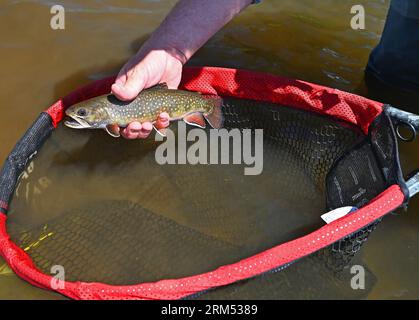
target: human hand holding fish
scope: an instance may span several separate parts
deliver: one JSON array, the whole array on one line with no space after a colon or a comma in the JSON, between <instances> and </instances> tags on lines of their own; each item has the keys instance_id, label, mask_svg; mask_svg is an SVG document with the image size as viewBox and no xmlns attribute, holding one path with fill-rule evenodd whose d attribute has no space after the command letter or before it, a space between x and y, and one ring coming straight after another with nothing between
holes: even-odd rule
<instances>
[{"instance_id":1,"label":"human hand holding fish","mask_svg":"<svg viewBox=\"0 0 419 320\"><path fill-rule=\"evenodd\" d=\"M176 89L180 82L182 71L182 62L164 50L153 50L147 53L146 49L142 49L123 66L116 79L112 87L112 92L116 97L122 101L128 101L132 100L144 89L162 82L166 83L169 89ZM153 129L153 124L149 121L142 123L134 121L126 127L120 129L120 134L127 139L147 138ZM169 126L170 118L166 112L162 112L158 117L154 125L158 129L163 129Z\"/></svg>"},{"instance_id":2,"label":"human hand holding fish","mask_svg":"<svg viewBox=\"0 0 419 320\"><path fill-rule=\"evenodd\" d=\"M222 101L221 97L180 90L176 90L181 80L183 62L186 62L186 58L182 61L181 54L169 48L162 50L154 48L158 47L151 42L153 45L145 44L135 56L131 58L121 70L112 86L112 93L96 97L76 104L67 109L66 114L69 119L64 122L66 126L76 129L105 129L113 138L122 136L129 139L147 138L154 127L158 133L164 136L166 127L173 121L183 119L186 123L203 128L206 127L205 119L214 128L220 128L223 124L223 118L221 110Z\"/></svg>"}]
</instances>

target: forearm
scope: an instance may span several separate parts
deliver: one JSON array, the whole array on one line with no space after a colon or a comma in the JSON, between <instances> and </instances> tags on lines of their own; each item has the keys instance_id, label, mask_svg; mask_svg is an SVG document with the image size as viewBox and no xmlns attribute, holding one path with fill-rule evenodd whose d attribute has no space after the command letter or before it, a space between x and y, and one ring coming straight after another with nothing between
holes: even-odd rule
<instances>
[{"instance_id":1,"label":"forearm","mask_svg":"<svg viewBox=\"0 0 419 320\"><path fill-rule=\"evenodd\" d=\"M162 49L166 50L184 63L219 30L253 1L251 0L180 0L142 48L146 52L155 49Z\"/></svg>"}]
</instances>

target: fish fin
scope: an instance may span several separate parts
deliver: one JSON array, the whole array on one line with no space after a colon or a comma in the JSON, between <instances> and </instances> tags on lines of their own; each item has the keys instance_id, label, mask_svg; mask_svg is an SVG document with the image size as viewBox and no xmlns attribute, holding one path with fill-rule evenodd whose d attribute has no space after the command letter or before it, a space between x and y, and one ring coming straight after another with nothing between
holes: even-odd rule
<instances>
[{"instance_id":1,"label":"fish fin","mask_svg":"<svg viewBox=\"0 0 419 320\"><path fill-rule=\"evenodd\" d=\"M166 128L163 128L159 129L155 126L152 127L156 130L157 133L163 137L166 137Z\"/></svg>"},{"instance_id":2,"label":"fish fin","mask_svg":"<svg viewBox=\"0 0 419 320\"><path fill-rule=\"evenodd\" d=\"M147 89L148 90L155 90L168 89L168 87L167 83L159 83Z\"/></svg>"},{"instance_id":3,"label":"fish fin","mask_svg":"<svg viewBox=\"0 0 419 320\"><path fill-rule=\"evenodd\" d=\"M109 124L105 127L105 131L110 135L113 137L117 138L120 137L120 129L118 125L116 124Z\"/></svg>"},{"instance_id":4,"label":"fish fin","mask_svg":"<svg viewBox=\"0 0 419 320\"><path fill-rule=\"evenodd\" d=\"M204 115L205 118L211 126L212 128L219 129L223 127L224 123L224 116L222 112L221 104L222 104L222 99L220 98L221 100L217 100L213 102L215 103L214 107L210 113Z\"/></svg>"},{"instance_id":5,"label":"fish fin","mask_svg":"<svg viewBox=\"0 0 419 320\"><path fill-rule=\"evenodd\" d=\"M206 127L205 120L201 112L195 112L187 115L183 118L184 122L190 125L195 126L202 128L204 128Z\"/></svg>"},{"instance_id":6,"label":"fish fin","mask_svg":"<svg viewBox=\"0 0 419 320\"><path fill-rule=\"evenodd\" d=\"M215 95L201 94L202 97L208 101L206 102L210 104L215 108L221 108L223 101L222 97Z\"/></svg>"}]
</instances>

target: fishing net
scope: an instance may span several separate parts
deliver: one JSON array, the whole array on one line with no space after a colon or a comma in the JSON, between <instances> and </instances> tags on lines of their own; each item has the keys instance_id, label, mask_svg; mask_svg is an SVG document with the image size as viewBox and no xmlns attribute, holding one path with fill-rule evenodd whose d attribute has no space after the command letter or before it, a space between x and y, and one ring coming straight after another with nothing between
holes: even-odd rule
<instances>
[{"instance_id":1,"label":"fishing net","mask_svg":"<svg viewBox=\"0 0 419 320\"><path fill-rule=\"evenodd\" d=\"M108 92L113 78L97 81L70 94L42 113L18 143L7 159L1 173L0 190L0 252L16 274L34 285L77 299L163 299L200 298L204 299L359 298L368 293L350 289L349 272L343 272L350 264L359 263L360 256L356 254L383 217L407 202L408 192L400 168L395 131L385 105L351 94L301 81L248 71L206 67L185 68L181 88L206 94L217 94L223 97L222 110L226 129L263 129L263 169L260 175L243 175L247 164L181 164L159 165L154 156L159 143L152 138L142 141L129 141L111 138L101 131L80 131L62 128L60 124L65 108L77 102ZM320 218L323 213L343 206L352 206L360 209L328 224ZM65 284L56 288L53 276L58 265L65 269ZM174 122L171 126L177 136L184 130L190 133L191 127ZM176 149L186 153L195 141L190 141L183 145L179 141ZM205 129L204 136L210 139L210 129ZM371 274L366 281L375 282Z\"/></svg>"}]
</instances>

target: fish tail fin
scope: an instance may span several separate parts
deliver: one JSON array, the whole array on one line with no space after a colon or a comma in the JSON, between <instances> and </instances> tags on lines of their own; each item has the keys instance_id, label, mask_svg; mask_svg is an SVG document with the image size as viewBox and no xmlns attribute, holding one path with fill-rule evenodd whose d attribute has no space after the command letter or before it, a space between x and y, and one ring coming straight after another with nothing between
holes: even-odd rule
<instances>
[{"instance_id":1,"label":"fish tail fin","mask_svg":"<svg viewBox=\"0 0 419 320\"><path fill-rule=\"evenodd\" d=\"M205 99L207 99L208 103L210 103L212 107L211 109L212 111L204 115L205 118L211 126L212 128L219 129L223 127L224 121L224 117L222 111L223 100L221 97L213 95L204 95Z\"/></svg>"}]
</instances>

